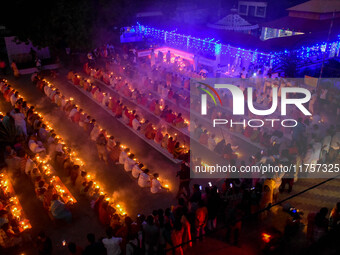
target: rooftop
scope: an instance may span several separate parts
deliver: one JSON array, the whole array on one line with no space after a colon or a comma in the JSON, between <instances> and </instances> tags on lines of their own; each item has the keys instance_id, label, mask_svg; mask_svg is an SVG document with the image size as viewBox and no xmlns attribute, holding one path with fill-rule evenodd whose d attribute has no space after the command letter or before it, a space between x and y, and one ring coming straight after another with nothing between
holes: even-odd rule
<instances>
[{"instance_id":1,"label":"rooftop","mask_svg":"<svg viewBox=\"0 0 340 255\"><path fill-rule=\"evenodd\" d=\"M313 0L306 2L292 7L287 9L289 11L307 12L318 13L325 13L340 12L340 0Z\"/></svg>"}]
</instances>

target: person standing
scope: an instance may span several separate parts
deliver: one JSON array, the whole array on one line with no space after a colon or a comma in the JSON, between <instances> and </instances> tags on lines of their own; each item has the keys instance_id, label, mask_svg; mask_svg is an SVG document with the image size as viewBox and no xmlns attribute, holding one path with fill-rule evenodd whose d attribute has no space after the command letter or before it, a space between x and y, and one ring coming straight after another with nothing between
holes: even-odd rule
<instances>
[{"instance_id":1,"label":"person standing","mask_svg":"<svg viewBox=\"0 0 340 255\"><path fill-rule=\"evenodd\" d=\"M108 163L107 158L107 149L106 151L107 140L103 133L100 133L96 140L96 142L98 153L99 159L104 161L106 164Z\"/></svg>"},{"instance_id":2,"label":"person standing","mask_svg":"<svg viewBox=\"0 0 340 255\"><path fill-rule=\"evenodd\" d=\"M169 49L166 55L166 60L167 64L170 64L171 58L171 54Z\"/></svg>"},{"instance_id":3,"label":"person standing","mask_svg":"<svg viewBox=\"0 0 340 255\"><path fill-rule=\"evenodd\" d=\"M152 68L155 64L155 56L154 49L152 49L150 55L151 66Z\"/></svg>"},{"instance_id":4,"label":"person standing","mask_svg":"<svg viewBox=\"0 0 340 255\"><path fill-rule=\"evenodd\" d=\"M89 245L87 245L83 253L83 255L101 255L106 254L106 250L102 242L96 242L95 240L95 236L93 233L89 233L88 235L87 233L87 239L89 243Z\"/></svg>"},{"instance_id":5,"label":"person standing","mask_svg":"<svg viewBox=\"0 0 340 255\"><path fill-rule=\"evenodd\" d=\"M120 245L121 244L123 239L118 237L114 237L113 234L113 230L110 226L106 231L107 238L104 238L102 241L106 249L107 253L107 255L119 255L121 254L121 250Z\"/></svg>"},{"instance_id":6,"label":"person standing","mask_svg":"<svg viewBox=\"0 0 340 255\"><path fill-rule=\"evenodd\" d=\"M11 67L13 71L13 73L15 77L15 78L19 78L20 74L20 73L15 62L14 61L11 63Z\"/></svg>"},{"instance_id":7,"label":"person standing","mask_svg":"<svg viewBox=\"0 0 340 255\"><path fill-rule=\"evenodd\" d=\"M181 164L181 168L179 172L178 170L177 176L179 176L180 181L179 185L179 189L176 197L178 198L183 193L184 189L186 192L186 196L189 197L190 195L190 169L184 162Z\"/></svg>"},{"instance_id":8,"label":"person standing","mask_svg":"<svg viewBox=\"0 0 340 255\"><path fill-rule=\"evenodd\" d=\"M18 108L15 108L13 113L12 111L11 114L11 115L15 121L15 125L17 130L20 134L23 134L26 138L27 136L27 131L25 117L23 113L22 114Z\"/></svg>"},{"instance_id":9,"label":"person standing","mask_svg":"<svg viewBox=\"0 0 340 255\"><path fill-rule=\"evenodd\" d=\"M2 75L6 75L6 63L2 58L0 61L0 67L1 73Z\"/></svg>"},{"instance_id":10,"label":"person standing","mask_svg":"<svg viewBox=\"0 0 340 255\"><path fill-rule=\"evenodd\" d=\"M154 219L152 215L149 215L147 218L146 223L148 223L143 226L144 239L145 241L145 253L146 255L151 254L157 254L157 250L159 238L159 228L154 223Z\"/></svg>"},{"instance_id":11,"label":"person standing","mask_svg":"<svg viewBox=\"0 0 340 255\"><path fill-rule=\"evenodd\" d=\"M52 254L52 243L51 239L47 236L46 235L44 232L40 232L37 239L38 253L40 255L48 255Z\"/></svg>"},{"instance_id":12,"label":"person standing","mask_svg":"<svg viewBox=\"0 0 340 255\"><path fill-rule=\"evenodd\" d=\"M314 106L317 100L317 93L314 92L316 91L312 91L311 101L310 99L309 104L309 106L308 107L311 114L315 113L314 112Z\"/></svg>"}]
</instances>

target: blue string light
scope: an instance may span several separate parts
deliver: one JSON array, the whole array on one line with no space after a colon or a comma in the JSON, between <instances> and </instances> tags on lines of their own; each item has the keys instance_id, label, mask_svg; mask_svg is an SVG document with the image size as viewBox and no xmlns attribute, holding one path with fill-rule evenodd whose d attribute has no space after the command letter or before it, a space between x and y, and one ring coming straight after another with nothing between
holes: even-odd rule
<instances>
[{"instance_id":1,"label":"blue string light","mask_svg":"<svg viewBox=\"0 0 340 255\"><path fill-rule=\"evenodd\" d=\"M266 53L255 50L243 49L241 48L223 44L213 38L207 38L203 39L177 33L177 29L172 31L167 31L146 26L137 23L135 30L147 37L155 39L165 43L170 46L202 53L208 56L213 57L220 54L229 56L233 58L240 57L245 61L249 61L260 64L273 66L274 67L278 65L293 52L302 63L309 63L314 59L321 59L325 53L327 58L339 56L340 46L340 34L337 40L328 43L324 42L313 45L303 46L298 49L292 50L288 50L286 49L281 51Z\"/></svg>"}]
</instances>

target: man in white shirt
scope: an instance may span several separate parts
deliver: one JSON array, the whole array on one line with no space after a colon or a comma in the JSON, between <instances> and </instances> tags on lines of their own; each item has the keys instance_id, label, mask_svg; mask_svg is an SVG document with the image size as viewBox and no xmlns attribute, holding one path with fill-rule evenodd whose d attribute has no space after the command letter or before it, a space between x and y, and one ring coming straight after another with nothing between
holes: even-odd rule
<instances>
[{"instance_id":1,"label":"man in white shirt","mask_svg":"<svg viewBox=\"0 0 340 255\"><path fill-rule=\"evenodd\" d=\"M106 230L107 238L102 239L102 242L104 245L107 251L107 255L119 255L121 254L121 250L120 245L122 242L122 238L117 237L113 237L113 231L111 227L110 227Z\"/></svg>"}]
</instances>

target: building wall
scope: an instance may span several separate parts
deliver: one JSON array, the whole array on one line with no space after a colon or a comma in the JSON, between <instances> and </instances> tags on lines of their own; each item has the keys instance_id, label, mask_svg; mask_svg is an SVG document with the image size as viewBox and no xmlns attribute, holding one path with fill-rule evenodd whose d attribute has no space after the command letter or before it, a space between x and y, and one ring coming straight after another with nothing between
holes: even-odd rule
<instances>
[{"instance_id":1,"label":"building wall","mask_svg":"<svg viewBox=\"0 0 340 255\"><path fill-rule=\"evenodd\" d=\"M40 49L39 49L35 47L30 43L26 44L24 43L20 43L18 44L14 41L15 37L14 36L10 37L5 37L5 40L7 51L9 62L10 64L13 60L19 63L23 63L32 61L30 53L30 49L33 48L37 53L37 57L41 59L46 59L50 58L50 53L48 47Z\"/></svg>"}]
</instances>

